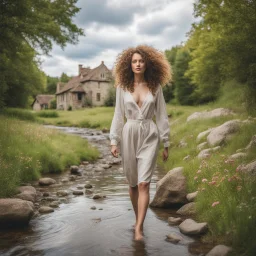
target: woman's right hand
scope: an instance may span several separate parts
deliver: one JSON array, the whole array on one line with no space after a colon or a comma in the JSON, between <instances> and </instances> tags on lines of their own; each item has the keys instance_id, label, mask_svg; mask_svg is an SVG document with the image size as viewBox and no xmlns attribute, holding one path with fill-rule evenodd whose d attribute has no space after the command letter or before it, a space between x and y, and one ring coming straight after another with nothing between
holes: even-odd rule
<instances>
[{"instance_id":1,"label":"woman's right hand","mask_svg":"<svg viewBox=\"0 0 256 256\"><path fill-rule=\"evenodd\" d=\"M117 146L115 145L111 145L111 152L114 157L118 158L119 153L118 150Z\"/></svg>"}]
</instances>

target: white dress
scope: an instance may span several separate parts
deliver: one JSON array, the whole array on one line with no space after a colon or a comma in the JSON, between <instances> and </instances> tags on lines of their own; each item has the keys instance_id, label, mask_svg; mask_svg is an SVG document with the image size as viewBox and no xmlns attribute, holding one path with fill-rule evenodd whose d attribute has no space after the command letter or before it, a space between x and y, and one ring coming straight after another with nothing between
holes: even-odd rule
<instances>
[{"instance_id":1,"label":"white dress","mask_svg":"<svg viewBox=\"0 0 256 256\"><path fill-rule=\"evenodd\" d=\"M120 145L120 153L122 157L122 165L124 173L130 186L133 187L137 185L141 182L150 182L155 168L158 152L160 145L160 141L164 142L164 147L169 147L170 143L170 126L166 109L166 105L163 94L162 88L160 84L157 90L155 96L149 91L141 107L136 103L132 95L128 90L124 91L121 87L116 87L116 102L114 114L112 121L109 136L111 146L112 145ZM155 116L156 118L156 123L151 119ZM124 121L126 117L127 122Z\"/></svg>"}]
</instances>

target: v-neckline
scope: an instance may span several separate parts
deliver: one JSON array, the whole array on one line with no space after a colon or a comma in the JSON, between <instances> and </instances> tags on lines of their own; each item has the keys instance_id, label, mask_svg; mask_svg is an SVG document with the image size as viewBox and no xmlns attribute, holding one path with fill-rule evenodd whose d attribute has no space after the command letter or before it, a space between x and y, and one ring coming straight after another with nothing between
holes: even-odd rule
<instances>
[{"instance_id":1,"label":"v-neckline","mask_svg":"<svg viewBox=\"0 0 256 256\"><path fill-rule=\"evenodd\" d=\"M128 91L128 92L130 95L133 101L140 111L141 111L144 104L147 99L148 95L150 94L150 90L149 89L144 100L142 103L141 107L139 107L139 106L136 102L132 94Z\"/></svg>"}]
</instances>

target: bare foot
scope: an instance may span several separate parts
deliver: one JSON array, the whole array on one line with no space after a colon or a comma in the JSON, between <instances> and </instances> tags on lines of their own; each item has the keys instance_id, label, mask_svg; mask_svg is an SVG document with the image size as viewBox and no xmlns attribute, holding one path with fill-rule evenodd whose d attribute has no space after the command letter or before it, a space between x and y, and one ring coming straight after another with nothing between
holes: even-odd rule
<instances>
[{"instance_id":1,"label":"bare foot","mask_svg":"<svg viewBox=\"0 0 256 256\"><path fill-rule=\"evenodd\" d=\"M140 229L136 229L135 227L135 241L142 241L144 237L143 236L143 231Z\"/></svg>"}]
</instances>

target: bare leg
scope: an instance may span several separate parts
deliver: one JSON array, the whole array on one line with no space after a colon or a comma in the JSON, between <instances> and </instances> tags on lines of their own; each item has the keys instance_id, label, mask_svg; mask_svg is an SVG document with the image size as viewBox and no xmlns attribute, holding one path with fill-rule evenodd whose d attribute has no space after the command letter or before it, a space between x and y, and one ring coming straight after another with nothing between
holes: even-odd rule
<instances>
[{"instance_id":1,"label":"bare leg","mask_svg":"<svg viewBox=\"0 0 256 256\"><path fill-rule=\"evenodd\" d=\"M143 182L138 185L139 196L138 199L138 215L137 224L135 228L135 240L142 240L143 238L143 226L144 220L146 215L149 202L149 189L150 183L144 182Z\"/></svg>"},{"instance_id":2,"label":"bare leg","mask_svg":"<svg viewBox=\"0 0 256 256\"><path fill-rule=\"evenodd\" d=\"M138 186L132 187L129 186L129 191L130 197L133 207L136 218L136 219L135 228L137 223L138 217L138 194L139 196L138 191Z\"/></svg>"}]
</instances>

